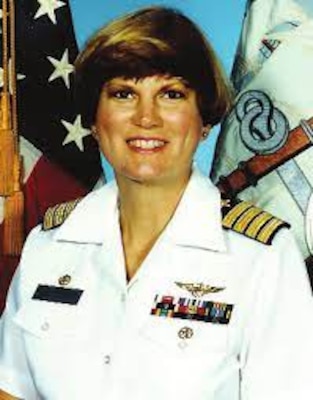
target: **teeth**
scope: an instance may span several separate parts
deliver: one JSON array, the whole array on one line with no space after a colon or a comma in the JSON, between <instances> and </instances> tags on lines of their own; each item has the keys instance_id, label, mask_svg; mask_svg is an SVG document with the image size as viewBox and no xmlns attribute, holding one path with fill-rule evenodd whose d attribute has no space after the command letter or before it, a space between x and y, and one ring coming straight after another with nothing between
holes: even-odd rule
<instances>
[{"instance_id":1,"label":"teeth","mask_svg":"<svg viewBox=\"0 0 313 400\"><path fill-rule=\"evenodd\" d=\"M165 142L161 140L152 140L137 139L133 139L135 140L130 140L128 143L133 147L144 149L152 149L161 147L165 145Z\"/></svg>"}]
</instances>

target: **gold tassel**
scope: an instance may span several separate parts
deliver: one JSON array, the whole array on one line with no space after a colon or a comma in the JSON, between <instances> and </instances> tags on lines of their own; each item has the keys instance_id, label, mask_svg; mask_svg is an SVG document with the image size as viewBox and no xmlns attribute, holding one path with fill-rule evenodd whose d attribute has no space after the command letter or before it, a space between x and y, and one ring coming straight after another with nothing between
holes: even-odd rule
<instances>
[{"instance_id":1,"label":"gold tassel","mask_svg":"<svg viewBox=\"0 0 313 400\"><path fill-rule=\"evenodd\" d=\"M11 131L6 129L0 129L0 196L7 196L13 193L14 189L14 173L12 167L14 163L15 152L14 147L14 139Z\"/></svg>"},{"instance_id":2,"label":"gold tassel","mask_svg":"<svg viewBox=\"0 0 313 400\"><path fill-rule=\"evenodd\" d=\"M10 93L8 92L3 91L0 96L0 125L1 129L10 129L12 128L11 119L11 114L10 110L11 106L10 97Z\"/></svg>"},{"instance_id":3,"label":"gold tassel","mask_svg":"<svg viewBox=\"0 0 313 400\"><path fill-rule=\"evenodd\" d=\"M13 169L14 173L13 182L15 183L14 192L5 198L4 207L4 218L3 227L4 231L3 246L3 251L4 255L17 256L21 254L22 249L25 237L24 226L24 196L22 191L20 188L20 179L21 173L20 168L21 162L19 156L15 155Z\"/></svg>"},{"instance_id":4,"label":"gold tassel","mask_svg":"<svg viewBox=\"0 0 313 400\"><path fill-rule=\"evenodd\" d=\"M24 200L23 191L18 191L12 195L5 198L4 207L4 219L3 226L4 230L3 247L3 251L4 255L17 256L21 254L22 247L24 242L24 223L23 218Z\"/></svg>"}]
</instances>

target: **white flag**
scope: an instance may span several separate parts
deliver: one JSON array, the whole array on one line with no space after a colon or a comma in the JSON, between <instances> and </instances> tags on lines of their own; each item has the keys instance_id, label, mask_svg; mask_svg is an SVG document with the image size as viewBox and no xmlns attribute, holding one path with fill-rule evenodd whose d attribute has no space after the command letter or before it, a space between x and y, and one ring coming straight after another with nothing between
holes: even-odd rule
<instances>
[{"instance_id":1,"label":"white flag","mask_svg":"<svg viewBox=\"0 0 313 400\"><path fill-rule=\"evenodd\" d=\"M248 2L232 76L236 94L235 104L222 127L213 163L212 178L224 190L229 191L243 199L252 201L261 207L290 223L305 259L313 253L313 63L313 0L250 0Z\"/></svg>"}]
</instances>

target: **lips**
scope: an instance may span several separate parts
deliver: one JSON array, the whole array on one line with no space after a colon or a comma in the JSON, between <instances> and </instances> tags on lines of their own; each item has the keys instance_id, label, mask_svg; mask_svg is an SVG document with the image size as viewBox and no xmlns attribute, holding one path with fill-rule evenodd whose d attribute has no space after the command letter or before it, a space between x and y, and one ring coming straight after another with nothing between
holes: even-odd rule
<instances>
[{"instance_id":1,"label":"lips","mask_svg":"<svg viewBox=\"0 0 313 400\"><path fill-rule=\"evenodd\" d=\"M163 148L167 143L168 142L160 139L151 139L137 138L133 138L135 139L131 139L127 140L128 145L132 148L136 150L149 150L147 151L157 150Z\"/></svg>"}]
</instances>

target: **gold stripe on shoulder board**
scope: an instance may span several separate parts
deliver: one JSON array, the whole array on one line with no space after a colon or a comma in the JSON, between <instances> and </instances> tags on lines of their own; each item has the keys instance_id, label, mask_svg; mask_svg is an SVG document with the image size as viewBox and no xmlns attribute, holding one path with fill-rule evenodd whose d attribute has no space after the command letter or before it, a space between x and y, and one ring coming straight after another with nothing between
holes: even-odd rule
<instances>
[{"instance_id":1,"label":"gold stripe on shoulder board","mask_svg":"<svg viewBox=\"0 0 313 400\"><path fill-rule=\"evenodd\" d=\"M222 223L224 228L229 229L265 244L270 245L274 236L281 228L285 227L289 228L290 226L288 223L272 215L271 214L247 201L241 201L237 199L222 199L222 212L223 216Z\"/></svg>"},{"instance_id":2,"label":"gold stripe on shoulder board","mask_svg":"<svg viewBox=\"0 0 313 400\"><path fill-rule=\"evenodd\" d=\"M73 210L81 199L82 198L80 198L64 203L58 204L54 206L48 208L45 213L43 220L42 227L43 230L47 230L52 229L59 226L63 224L63 223Z\"/></svg>"}]
</instances>

